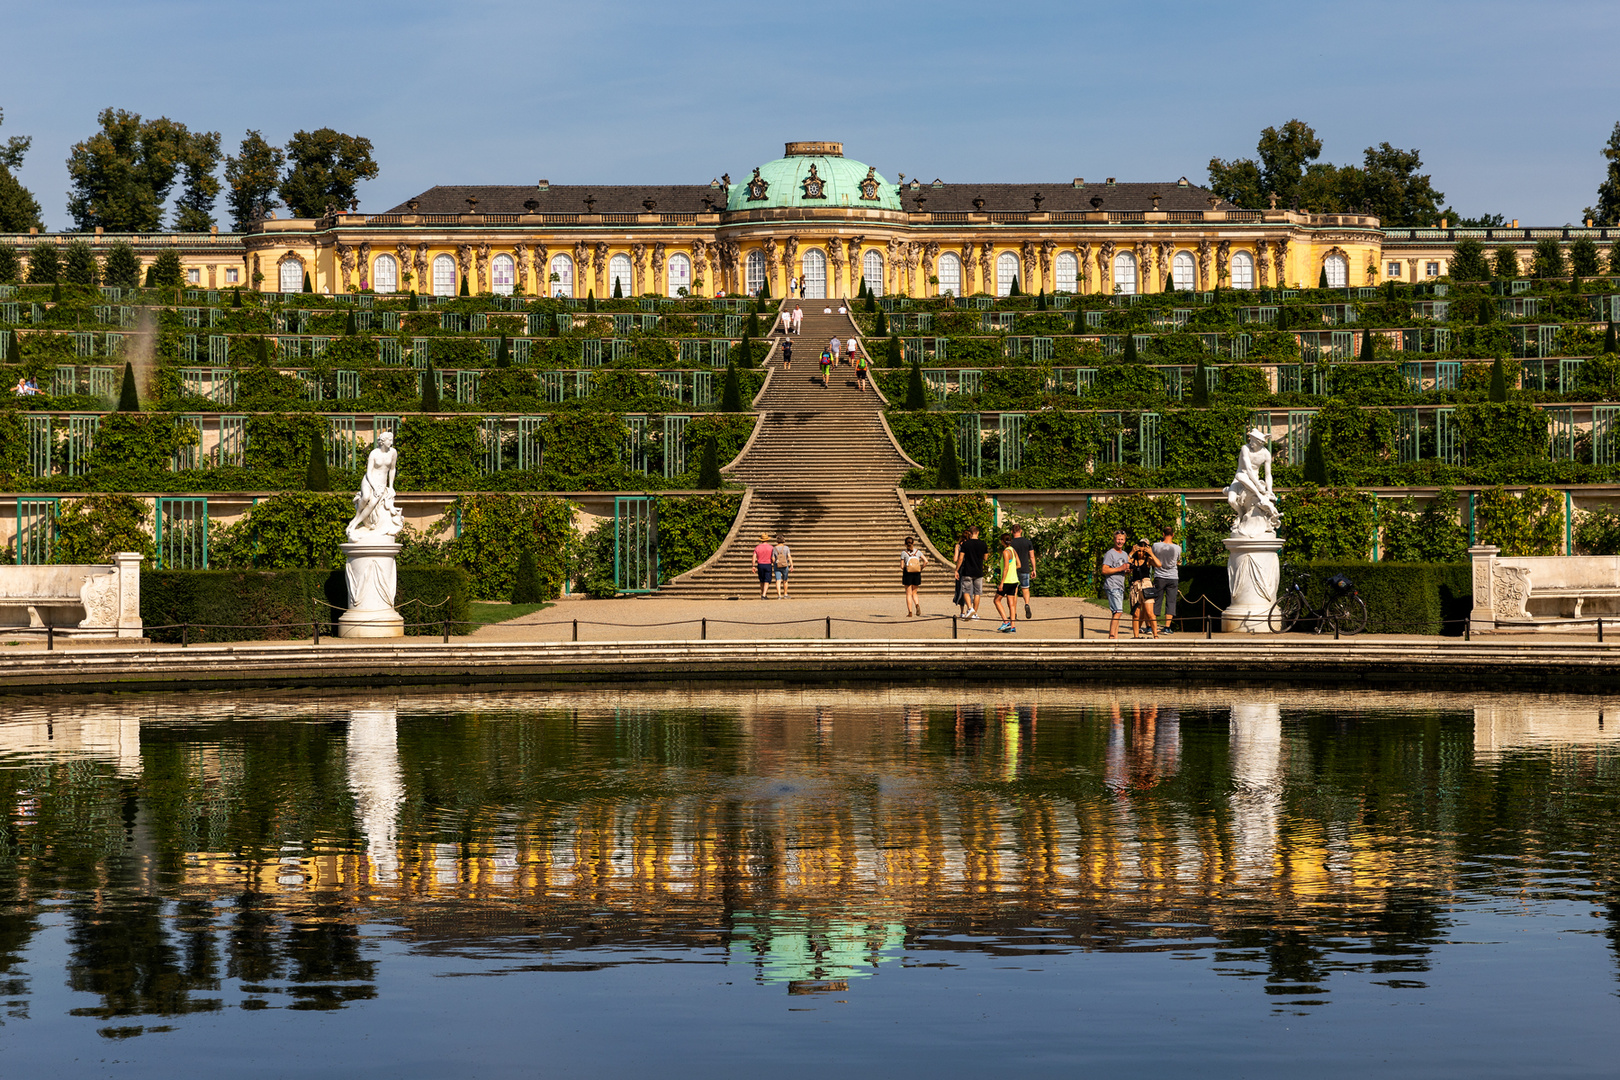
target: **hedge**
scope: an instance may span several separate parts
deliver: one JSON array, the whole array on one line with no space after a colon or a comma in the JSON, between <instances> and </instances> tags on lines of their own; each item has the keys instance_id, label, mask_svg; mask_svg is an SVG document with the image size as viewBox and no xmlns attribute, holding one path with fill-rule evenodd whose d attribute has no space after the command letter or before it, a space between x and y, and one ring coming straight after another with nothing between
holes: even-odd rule
<instances>
[{"instance_id":1,"label":"hedge","mask_svg":"<svg viewBox=\"0 0 1620 1080\"><path fill-rule=\"evenodd\" d=\"M190 642L219 642L252 640L294 640L311 636L311 622L320 622L322 634L336 634L336 620L347 607L346 579L342 570L206 571L170 571L149 571L142 575L141 613L151 640L166 643L180 643L184 634ZM436 625L406 628L409 635L429 635L441 632L437 622L448 617L455 633L471 633L469 600L471 577L460 568L400 567L395 604L408 624L432 622Z\"/></svg>"},{"instance_id":2,"label":"hedge","mask_svg":"<svg viewBox=\"0 0 1620 1080\"><path fill-rule=\"evenodd\" d=\"M1325 580L1342 572L1353 582L1370 610L1365 632L1434 635L1440 634L1459 635L1472 604L1471 568L1469 563L1317 562L1293 564L1310 575L1309 597L1319 610L1324 600ZM1207 598L1211 604L1224 609L1230 598L1226 566L1182 566L1180 570L1182 605L1179 614L1189 619L1198 617L1200 599Z\"/></svg>"}]
</instances>

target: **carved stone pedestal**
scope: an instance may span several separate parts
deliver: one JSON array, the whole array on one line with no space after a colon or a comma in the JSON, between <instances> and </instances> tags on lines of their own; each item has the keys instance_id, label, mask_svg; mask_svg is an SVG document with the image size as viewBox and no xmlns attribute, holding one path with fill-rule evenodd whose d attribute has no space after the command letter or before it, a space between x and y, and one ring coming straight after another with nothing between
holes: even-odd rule
<instances>
[{"instance_id":1,"label":"carved stone pedestal","mask_svg":"<svg viewBox=\"0 0 1620 1080\"><path fill-rule=\"evenodd\" d=\"M1280 576L1279 553L1285 542L1275 536L1237 537L1233 536L1222 541L1229 550L1228 571L1231 600L1224 613L1222 626L1223 632L1256 633L1271 633L1268 618L1270 610L1276 600Z\"/></svg>"},{"instance_id":2,"label":"carved stone pedestal","mask_svg":"<svg viewBox=\"0 0 1620 1080\"><path fill-rule=\"evenodd\" d=\"M349 602L348 610L339 618L339 636L343 638L387 638L404 636L403 618L394 608L397 580L397 556L402 547L396 543L368 543L347 543L340 546L346 557L345 571Z\"/></svg>"}]
</instances>

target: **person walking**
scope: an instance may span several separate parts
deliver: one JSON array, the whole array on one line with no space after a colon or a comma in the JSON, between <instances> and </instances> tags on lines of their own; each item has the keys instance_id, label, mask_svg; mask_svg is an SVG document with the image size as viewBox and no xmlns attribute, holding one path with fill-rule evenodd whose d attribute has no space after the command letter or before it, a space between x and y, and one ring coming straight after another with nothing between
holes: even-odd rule
<instances>
[{"instance_id":1,"label":"person walking","mask_svg":"<svg viewBox=\"0 0 1620 1080\"><path fill-rule=\"evenodd\" d=\"M792 331L795 336L800 335L802 331L802 324L803 314L801 306L795 305L793 312Z\"/></svg>"},{"instance_id":2,"label":"person walking","mask_svg":"<svg viewBox=\"0 0 1620 1080\"><path fill-rule=\"evenodd\" d=\"M1018 582L1024 604L1024 614L1027 621L1033 618L1030 602L1031 594L1031 585L1036 573L1036 556L1032 542L1025 537L1023 526L1015 524L1012 529L1010 545L1017 554L1019 563Z\"/></svg>"},{"instance_id":3,"label":"person walking","mask_svg":"<svg viewBox=\"0 0 1620 1080\"><path fill-rule=\"evenodd\" d=\"M835 334L830 340L829 345L829 350L833 356L835 365L842 363L841 351L842 343Z\"/></svg>"},{"instance_id":4,"label":"person walking","mask_svg":"<svg viewBox=\"0 0 1620 1080\"><path fill-rule=\"evenodd\" d=\"M781 314L780 320L781 326L781 333L786 336L792 333L792 314L790 309L784 308Z\"/></svg>"},{"instance_id":5,"label":"person walking","mask_svg":"<svg viewBox=\"0 0 1620 1080\"><path fill-rule=\"evenodd\" d=\"M999 583L994 601L998 613L1003 615L1002 625L998 628L999 632L1008 633L1016 632L1017 602L1019 575L1019 562L1017 553L1011 546L1012 535L1004 532L1000 537L1000 549L997 579Z\"/></svg>"},{"instance_id":6,"label":"person walking","mask_svg":"<svg viewBox=\"0 0 1620 1080\"><path fill-rule=\"evenodd\" d=\"M1154 586L1158 595L1160 610L1164 620L1163 628L1160 633L1166 636L1173 634L1172 623L1176 614L1179 589L1179 562L1183 549L1175 540L1175 526L1167 524L1162 531L1162 540L1152 546L1152 551L1159 563L1154 572Z\"/></svg>"},{"instance_id":7,"label":"person walking","mask_svg":"<svg viewBox=\"0 0 1620 1080\"><path fill-rule=\"evenodd\" d=\"M791 339L785 339L782 343L782 358L784 370L791 370L792 352L792 344Z\"/></svg>"},{"instance_id":8,"label":"person walking","mask_svg":"<svg viewBox=\"0 0 1620 1080\"><path fill-rule=\"evenodd\" d=\"M833 355L829 350L824 349L820 358L820 369L822 374L824 389L830 389L830 379L833 361Z\"/></svg>"},{"instance_id":9,"label":"person walking","mask_svg":"<svg viewBox=\"0 0 1620 1080\"><path fill-rule=\"evenodd\" d=\"M867 382L868 376L868 361L866 356L863 354L858 357L852 357L852 362L855 366L858 390L865 392L868 388Z\"/></svg>"},{"instance_id":10,"label":"person walking","mask_svg":"<svg viewBox=\"0 0 1620 1080\"><path fill-rule=\"evenodd\" d=\"M773 548L772 557L777 599L787 599L788 582L794 564L791 550L784 537L779 537Z\"/></svg>"},{"instance_id":11,"label":"person walking","mask_svg":"<svg viewBox=\"0 0 1620 1080\"><path fill-rule=\"evenodd\" d=\"M927 563L926 553L917 547L917 540L915 536L908 535L904 542L905 546L901 554L902 579L906 600L908 617L921 616L920 603L918 592L921 583L922 573Z\"/></svg>"},{"instance_id":12,"label":"person walking","mask_svg":"<svg viewBox=\"0 0 1620 1080\"><path fill-rule=\"evenodd\" d=\"M761 533L759 544L754 548L754 559L761 591L760 600L768 599L769 588L774 578L774 546L768 533Z\"/></svg>"},{"instance_id":13,"label":"person walking","mask_svg":"<svg viewBox=\"0 0 1620 1080\"><path fill-rule=\"evenodd\" d=\"M1157 638L1157 627L1153 606L1155 595L1153 584L1153 573L1159 563L1146 539L1139 539L1132 551L1130 561L1130 598L1132 614L1132 639L1142 636L1144 629L1150 636Z\"/></svg>"},{"instance_id":14,"label":"person walking","mask_svg":"<svg viewBox=\"0 0 1620 1080\"><path fill-rule=\"evenodd\" d=\"M985 565L989 550L985 541L979 538L979 528L970 525L966 538L959 544L956 567L963 599L969 610L963 618L978 619L978 609L983 589Z\"/></svg>"},{"instance_id":15,"label":"person walking","mask_svg":"<svg viewBox=\"0 0 1620 1080\"><path fill-rule=\"evenodd\" d=\"M1102 577L1103 590L1106 595L1111 613L1109 635L1110 639L1117 639L1120 619L1124 609L1127 574L1130 568L1130 556L1125 550L1127 536L1124 531L1115 532L1113 546L1102 555L1100 572Z\"/></svg>"},{"instance_id":16,"label":"person walking","mask_svg":"<svg viewBox=\"0 0 1620 1080\"><path fill-rule=\"evenodd\" d=\"M848 340L846 344L847 349L848 361L853 367L856 364L858 347L857 339L852 335Z\"/></svg>"},{"instance_id":17,"label":"person walking","mask_svg":"<svg viewBox=\"0 0 1620 1080\"><path fill-rule=\"evenodd\" d=\"M953 602L959 607L958 618L965 618L968 612L967 602L963 594L960 575L957 574L953 590ZM959 566L961 561L961 545L968 537L967 531L963 530L959 534L953 548L951 558L953 566Z\"/></svg>"}]
</instances>

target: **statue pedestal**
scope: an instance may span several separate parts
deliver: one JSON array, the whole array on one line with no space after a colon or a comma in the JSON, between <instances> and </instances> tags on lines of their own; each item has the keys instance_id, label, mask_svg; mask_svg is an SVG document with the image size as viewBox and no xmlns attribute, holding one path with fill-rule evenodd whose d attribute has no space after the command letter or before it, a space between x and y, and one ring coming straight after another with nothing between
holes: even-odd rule
<instances>
[{"instance_id":1,"label":"statue pedestal","mask_svg":"<svg viewBox=\"0 0 1620 1080\"><path fill-rule=\"evenodd\" d=\"M1277 597L1280 575L1279 553L1285 542L1275 536L1240 537L1232 536L1222 540L1229 552L1228 571L1231 600L1223 615L1222 631L1232 633L1271 633L1267 616Z\"/></svg>"},{"instance_id":2,"label":"statue pedestal","mask_svg":"<svg viewBox=\"0 0 1620 1080\"><path fill-rule=\"evenodd\" d=\"M394 608L397 580L397 556L401 548L399 544L390 542L362 542L339 545L346 558L345 571L349 604L348 610L339 618L339 638L391 638L404 636L403 618Z\"/></svg>"}]
</instances>

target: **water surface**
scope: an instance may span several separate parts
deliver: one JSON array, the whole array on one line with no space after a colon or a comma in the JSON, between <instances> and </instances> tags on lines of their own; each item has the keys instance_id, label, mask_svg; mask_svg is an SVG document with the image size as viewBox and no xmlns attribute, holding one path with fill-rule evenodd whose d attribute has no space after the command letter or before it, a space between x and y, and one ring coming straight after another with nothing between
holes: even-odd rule
<instances>
[{"instance_id":1,"label":"water surface","mask_svg":"<svg viewBox=\"0 0 1620 1080\"><path fill-rule=\"evenodd\" d=\"M1599 699L1164 690L939 692L875 691L227 698L213 695L7 703L0 741L0 1058L10 1076L441 1076L1077 1075L1110 1068L1122 1075L1513 1077L1611 1074L1620 987L1619 750Z\"/></svg>"}]
</instances>

